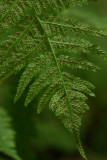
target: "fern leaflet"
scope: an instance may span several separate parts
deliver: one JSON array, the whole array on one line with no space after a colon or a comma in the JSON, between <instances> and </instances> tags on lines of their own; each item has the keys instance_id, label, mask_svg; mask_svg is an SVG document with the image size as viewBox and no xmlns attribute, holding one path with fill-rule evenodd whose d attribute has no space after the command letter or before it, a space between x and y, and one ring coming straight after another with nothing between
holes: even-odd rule
<instances>
[{"instance_id":1,"label":"fern leaflet","mask_svg":"<svg viewBox=\"0 0 107 160\"><path fill-rule=\"evenodd\" d=\"M15 133L13 129L12 128L11 123L11 119L8 115L7 117L7 114L3 108L0 108L0 152L1 152L6 155L16 160L21 160L21 159L18 155L16 150L16 146L14 140L15 142L14 136L15 138Z\"/></svg>"}]
</instances>

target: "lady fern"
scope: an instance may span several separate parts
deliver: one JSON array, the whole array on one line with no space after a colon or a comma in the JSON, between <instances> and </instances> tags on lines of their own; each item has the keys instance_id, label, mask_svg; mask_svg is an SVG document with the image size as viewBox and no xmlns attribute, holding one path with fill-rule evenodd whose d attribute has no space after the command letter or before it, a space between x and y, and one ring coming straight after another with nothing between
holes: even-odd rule
<instances>
[{"instance_id":1,"label":"lady fern","mask_svg":"<svg viewBox=\"0 0 107 160\"><path fill-rule=\"evenodd\" d=\"M0 82L4 81L6 79L13 74L17 74L21 69L25 68L25 70L20 78L18 86L16 95L14 101L16 102L20 97L24 91L27 85L33 80L33 82L30 86L25 102L26 107L41 91L45 92L41 95L37 109L37 111L39 114L45 105L49 104L49 109L53 111L55 115L59 117L65 126L73 135L76 142L77 147L84 159L87 159L82 146L80 139L79 132L79 128L81 124L81 115L89 108L86 102L87 100L87 95L94 96L94 93L91 91L95 88L91 83L73 75L69 70L76 68L87 70L91 70L95 72L100 69L96 65L84 59L82 55L87 55L96 54L101 56L106 57L106 53L97 46L86 40L86 36L107 37L105 33L98 31L93 27L89 25L84 25L74 18L70 18L61 16L60 12L77 5L82 5L82 3L87 3L87 0L36 0L9 0L1 0L0 15L1 13L0 24ZM82 58L79 58L80 55ZM69 68L68 70L65 68Z\"/></svg>"}]
</instances>

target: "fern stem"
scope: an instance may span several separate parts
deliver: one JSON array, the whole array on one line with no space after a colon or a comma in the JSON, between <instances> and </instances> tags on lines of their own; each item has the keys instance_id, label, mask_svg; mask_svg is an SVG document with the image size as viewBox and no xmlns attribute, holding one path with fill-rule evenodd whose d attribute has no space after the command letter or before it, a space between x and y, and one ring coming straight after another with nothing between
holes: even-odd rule
<instances>
[{"instance_id":1,"label":"fern stem","mask_svg":"<svg viewBox=\"0 0 107 160\"><path fill-rule=\"evenodd\" d=\"M69 42L65 42L55 41L57 40L53 41L52 39L51 43L59 44L70 45L74 45L80 47L81 47L81 44L77 44L75 43L76 44L72 43L72 40L69 44Z\"/></svg>"},{"instance_id":2,"label":"fern stem","mask_svg":"<svg viewBox=\"0 0 107 160\"><path fill-rule=\"evenodd\" d=\"M46 24L59 26L62 27L69 28L70 29L71 27L71 31L73 29L81 29L82 30L82 28L81 28L77 25L73 26L72 24L68 25L67 23L67 25L62 23L58 23L52 22L42 21L42 23Z\"/></svg>"},{"instance_id":3,"label":"fern stem","mask_svg":"<svg viewBox=\"0 0 107 160\"><path fill-rule=\"evenodd\" d=\"M53 54L54 58L56 62L57 67L61 78L62 83L64 87L65 92L69 106L68 104L69 108L69 110L71 114L71 119L72 117L72 113L69 102L68 95L66 88L65 83L63 79L63 76L60 69L56 55L52 46L52 43L48 37L47 37L50 47L51 50Z\"/></svg>"},{"instance_id":4,"label":"fern stem","mask_svg":"<svg viewBox=\"0 0 107 160\"><path fill-rule=\"evenodd\" d=\"M77 28L71 25L66 25L62 23L61 25L61 23L57 23L53 22L42 21L42 23L47 24L55 25L63 27L61 26L69 28L73 27L71 28Z\"/></svg>"}]
</instances>

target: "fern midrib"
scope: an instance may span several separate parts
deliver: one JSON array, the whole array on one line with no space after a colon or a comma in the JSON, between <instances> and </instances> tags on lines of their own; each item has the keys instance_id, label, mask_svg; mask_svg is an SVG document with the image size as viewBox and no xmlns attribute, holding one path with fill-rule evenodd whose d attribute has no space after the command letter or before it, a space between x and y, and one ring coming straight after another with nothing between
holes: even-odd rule
<instances>
[{"instance_id":1,"label":"fern midrib","mask_svg":"<svg viewBox=\"0 0 107 160\"><path fill-rule=\"evenodd\" d=\"M74 44L71 40L70 44L69 42L60 42L55 40L54 42L53 40L50 42L57 44L63 44L68 45L72 45L85 48L86 47L82 46L84 44L80 45L82 44L79 42L75 42Z\"/></svg>"},{"instance_id":2,"label":"fern midrib","mask_svg":"<svg viewBox=\"0 0 107 160\"><path fill-rule=\"evenodd\" d=\"M67 25L59 23L52 22L42 21L42 23L54 25L66 27L71 28L72 26L71 25Z\"/></svg>"},{"instance_id":3,"label":"fern midrib","mask_svg":"<svg viewBox=\"0 0 107 160\"><path fill-rule=\"evenodd\" d=\"M71 114L71 118L73 121L73 114L71 109L70 106L68 95L65 84L64 79L63 81L63 76L60 69L56 55L52 46L51 41L46 32L44 27L43 26L42 22L37 15L35 15L39 23L43 30L46 37L51 50L53 55L58 69L61 79L64 89L66 96L68 104L68 108Z\"/></svg>"},{"instance_id":4,"label":"fern midrib","mask_svg":"<svg viewBox=\"0 0 107 160\"><path fill-rule=\"evenodd\" d=\"M70 25L64 25L66 24L52 22L43 21L41 22L45 24L56 25L61 27L65 27L73 29L78 29L76 28L83 30L81 29L86 29L84 28L79 28L82 27L77 25L73 26L72 24Z\"/></svg>"}]
</instances>

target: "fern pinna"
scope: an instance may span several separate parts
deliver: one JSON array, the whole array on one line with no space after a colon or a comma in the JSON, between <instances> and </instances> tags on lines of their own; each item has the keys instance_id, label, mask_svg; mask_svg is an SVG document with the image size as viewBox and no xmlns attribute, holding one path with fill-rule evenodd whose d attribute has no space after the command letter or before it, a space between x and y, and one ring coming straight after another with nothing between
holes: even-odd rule
<instances>
[{"instance_id":1,"label":"fern pinna","mask_svg":"<svg viewBox=\"0 0 107 160\"><path fill-rule=\"evenodd\" d=\"M11 121L12 121L11 119L7 114L3 108L2 109L0 105L0 154L1 152L8 157L6 158L9 158L10 157L16 160L21 160L21 159L18 155L17 151L16 151L15 136L15 132L12 128ZM1 160L1 155L0 158Z\"/></svg>"},{"instance_id":2,"label":"fern pinna","mask_svg":"<svg viewBox=\"0 0 107 160\"><path fill-rule=\"evenodd\" d=\"M81 124L81 115L89 108L87 104L87 95L94 96L94 94L92 91L94 88L93 84L81 78L75 76L71 73L71 69L77 68L87 70L91 70L95 72L100 69L92 63L85 60L86 55L96 54L101 56L106 57L105 53L97 46L86 40L86 36L106 37L107 35L100 31L97 31L94 27L80 23L77 19L69 17L65 17L61 15L61 12L76 5L82 5L82 3L87 3L87 0L21 0L1 0L0 3L0 82L2 82L10 76L18 73L21 69L25 68L25 70L21 76L18 86L16 95L14 101L16 102L20 97L24 91L27 85L33 80L33 82L30 86L25 102L25 107L42 91L44 91L39 101L37 108L37 111L39 114L45 105L49 104L49 109L53 111L61 120L66 128L72 133L76 142L77 147L85 160L87 159L82 146L80 139L79 132L79 128Z\"/></svg>"}]
</instances>

